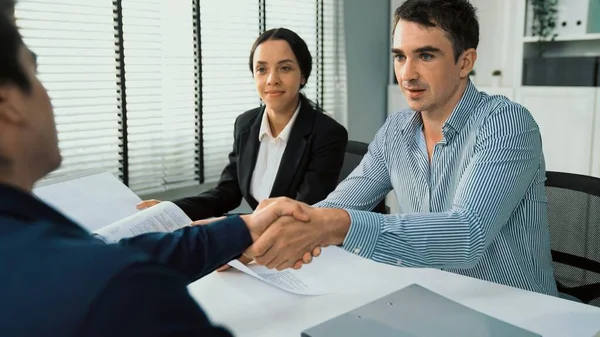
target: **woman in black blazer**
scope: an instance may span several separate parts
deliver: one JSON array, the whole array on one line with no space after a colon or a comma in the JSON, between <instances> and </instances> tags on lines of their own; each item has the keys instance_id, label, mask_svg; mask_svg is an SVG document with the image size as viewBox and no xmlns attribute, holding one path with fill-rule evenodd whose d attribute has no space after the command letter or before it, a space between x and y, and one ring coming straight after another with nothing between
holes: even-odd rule
<instances>
[{"instance_id":1,"label":"woman in black blazer","mask_svg":"<svg viewBox=\"0 0 600 337\"><path fill-rule=\"evenodd\" d=\"M260 201L267 198L284 196L310 204L323 200L336 187L343 162L348 139L347 130L324 112L300 92L307 82L312 70L312 58L305 41L292 31L284 28L268 30L257 38L251 50L249 63L263 106L245 112L237 117L235 122L233 151L229 154L229 162L223 171L217 186L199 195L173 201L192 219L197 220L224 215L239 206L243 197L254 210ZM145 208L160 202L156 200L148 200L141 203L137 208Z\"/></svg>"}]
</instances>

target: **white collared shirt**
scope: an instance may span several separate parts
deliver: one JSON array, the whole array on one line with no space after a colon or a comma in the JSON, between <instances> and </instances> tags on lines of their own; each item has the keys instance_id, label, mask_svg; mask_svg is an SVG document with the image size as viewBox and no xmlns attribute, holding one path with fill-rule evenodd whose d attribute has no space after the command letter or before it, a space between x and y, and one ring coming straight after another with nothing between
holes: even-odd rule
<instances>
[{"instance_id":1,"label":"white collared shirt","mask_svg":"<svg viewBox=\"0 0 600 337\"><path fill-rule=\"evenodd\" d=\"M250 190L251 194L258 203L265 199L269 198L280 164L284 152L294 123L300 110L300 104L299 104L292 117L285 127L277 137L273 137L269 124L268 117L266 110L263 113L261 125L258 137L260 142L260 145L256 163L252 176Z\"/></svg>"}]
</instances>

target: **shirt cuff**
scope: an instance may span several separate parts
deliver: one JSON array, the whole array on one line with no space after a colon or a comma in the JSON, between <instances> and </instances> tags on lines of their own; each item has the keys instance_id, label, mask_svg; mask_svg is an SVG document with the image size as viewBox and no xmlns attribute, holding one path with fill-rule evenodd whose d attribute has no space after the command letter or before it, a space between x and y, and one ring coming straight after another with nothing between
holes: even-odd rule
<instances>
[{"instance_id":1,"label":"shirt cuff","mask_svg":"<svg viewBox=\"0 0 600 337\"><path fill-rule=\"evenodd\" d=\"M224 219L220 220L208 225L208 227L215 241L220 244L224 243L223 250L228 252L228 255L234 255L239 257L253 242L250 232L245 222L242 220L240 216L231 216Z\"/></svg>"},{"instance_id":2,"label":"shirt cuff","mask_svg":"<svg viewBox=\"0 0 600 337\"><path fill-rule=\"evenodd\" d=\"M346 210L351 218L349 230L343 242L342 246L345 250L358 255L364 258L371 258L374 252L378 242L384 220L384 216L382 214L366 211Z\"/></svg>"}]
</instances>

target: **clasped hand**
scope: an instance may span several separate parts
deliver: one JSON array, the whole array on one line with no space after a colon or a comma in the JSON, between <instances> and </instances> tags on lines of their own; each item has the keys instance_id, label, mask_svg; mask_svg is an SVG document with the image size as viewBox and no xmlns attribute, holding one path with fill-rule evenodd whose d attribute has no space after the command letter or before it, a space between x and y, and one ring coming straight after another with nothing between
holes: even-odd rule
<instances>
[{"instance_id":1,"label":"clasped hand","mask_svg":"<svg viewBox=\"0 0 600 337\"><path fill-rule=\"evenodd\" d=\"M311 263L312 257L320 255L320 247L326 246L326 228L321 220L320 209L311 207L303 203L287 198L277 198L263 201L252 214L242 216L249 228L255 243L244 252L245 257L254 259L258 263L272 269L282 270L288 268L300 269L303 264Z\"/></svg>"},{"instance_id":2,"label":"clasped hand","mask_svg":"<svg viewBox=\"0 0 600 337\"><path fill-rule=\"evenodd\" d=\"M323 226L318 225L318 210L303 203L287 198L275 198L262 201L253 213L241 216L249 229L253 243L238 260L245 264L254 260L258 263L272 269L282 270L288 268L298 269L311 262L313 257L318 257L324 244L323 235ZM205 225L223 219L222 217L195 221L191 225ZM224 265L217 270L222 271L228 269L229 265Z\"/></svg>"},{"instance_id":3,"label":"clasped hand","mask_svg":"<svg viewBox=\"0 0 600 337\"><path fill-rule=\"evenodd\" d=\"M281 197L262 201L253 213L240 216L248 226L253 242L238 260L245 264L249 263L253 260L271 269L282 270L288 268L299 269L305 264L312 262L312 258L320 256L321 248L331 243L331 238L327 237L329 224L324 217L325 209L311 207L304 203L287 198ZM195 221L191 225L205 225L223 219L223 217ZM161 201L155 200L148 200L137 206L141 209L151 207ZM222 271L228 269L230 265L224 265L217 270Z\"/></svg>"}]
</instances>

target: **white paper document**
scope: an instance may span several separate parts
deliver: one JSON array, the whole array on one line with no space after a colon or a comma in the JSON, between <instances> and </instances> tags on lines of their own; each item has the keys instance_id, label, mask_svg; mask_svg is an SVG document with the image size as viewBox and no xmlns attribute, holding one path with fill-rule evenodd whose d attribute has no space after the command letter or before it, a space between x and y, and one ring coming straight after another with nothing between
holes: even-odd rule
<instances>
[{"instance_id":1,"label":"white paper document","mask_svg":"<svg viewBox=\"0 0 600 337\"><path fill-rule=\"evenodd\" d=\"M135 207L141 200L135 193L109 172L85 172L41 182L34 190L35 195L58 210L107 243L117 242L121 239L151 232L170 232L191 224L192 220L177 206L171 202L163 202L143 210L139 210Z\"/></svg>"},{"instance_id":2,"label":"white paper document","mask_svg":"<svg viewBox=\"0 0 600 337\"><path fill-rule=\"evenodd\" d=\"M64 177L42 181L34 188L33 193L39 198L64 214L86 229L91 232L134 214L138 212L136 206L141 200L135 193L109 172L84 172L84 173L69 175Z\"/></svg>"},{"instance_id":3,"label":"white paper document","mask_svg":"<svg viewBox=\"0 0 600 337\"><path fill-rule=\"evenodd\" d=\"M255 264L245 265L237 260L229 261L230 266L267 283L289 292L301 295L321 295L327 293L326 289L306 271L301 269L299 270L288 269L283 271L271 270L263 266Z\"/></svg>"},{"instance_id":4,"label":"white paper document","mask_svg":"<svg viewBox=\"0 0 600 337\"><path fill-rule=\"evenodd\" d=\"M127 238L146 233L155 232L171 232L183 227L191 224L192 220L177 206L173 202L165 201L146 209L126 218L113 223L96 231L95 234L100 236L106 242L110 243L119 241L120 239Z\"/></svg>"}]
</instances>

